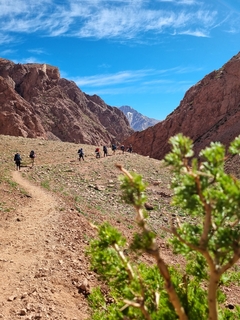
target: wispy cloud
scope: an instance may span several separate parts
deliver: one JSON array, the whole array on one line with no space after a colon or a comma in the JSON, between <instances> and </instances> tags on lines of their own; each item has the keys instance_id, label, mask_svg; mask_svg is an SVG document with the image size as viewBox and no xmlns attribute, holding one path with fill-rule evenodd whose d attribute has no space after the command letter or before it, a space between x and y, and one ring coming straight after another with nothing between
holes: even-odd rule
<instances>
[{"instance_id":1,"label":"wispy cloud","mask_svg":"<svg viewBox=\"0 0 240 320\"><path fill-rule=\"evenodd\" d=\"M80 87L95 87L93 88L108 86L110 87L118 85L123 85L123 86L127 83L142 83L146 85L160 84L167 84L173 81L166 78L177 74L189 73L198 71L201 69L193 68L188 68L176 67L174 68L164 69L158 70L150 69L132 70L128 70L119 72L112 74L101 74L85 77L80 77L70 78ZM158 77L162 77L161 79ZM151 80L148 79L151 78Z\"/></svg>"},{"instance_id":2,"label":"wispy cloud","mask_svg":"<svg viewBox=\"0 0 240 320\"><path fill-rule=\"evenodd\" d=\"M7 50L0 51L0 56L2 56L3 57L14 53L15 51L11 49L7 49Z\"/></svg>"},{"instance_id":3,"label":"wispy cloud","mask_svg":"<svg viewBox=\"0 0 240 320\"><path fill-rule=\"evenodd\" d=\"M35 48L37 49L29 49L28 52L39 55L44 53L45 55L46 53L46 51L40 48Z\"/></svg>"},{"instance_id":4,"label":"wispy cloud","mask_svg":"<svg viewBox=\"0 0 240 320\"><path fill-rule=\"evenodd\" d=\"M179 32L179 34L184 35L188 35L198 37L209 37L209 33L201 30L186 30L182 32Z\"/></svg>"},{"instance_id":5,"label":"wispy cloud","mask_svg":"<svg viewBox=\"0 0 240 320\"><path fill-rule=\"evenodd\" d=\"M156 71L150 70L138 70L134 71L128 70L130 71L123 71L113 74L102 74L86 77L76 78L72 78L72 79L78 86L99 87L109 85L123 84L126 83L139 81L147 76L151 75L156 73Z\"/></svg>"},{"instance_id":6,"label":"wispy cloud","mask_svg":"<svg viewBox=\"0 0 240 320\"><path fill-rule=\"evenodd\" d=\"M41 61L41 60L34 58L36 57L31 56L29 57L23 58L20 60L14 60L13 58L13 62L18 63L24 64L29 63L45 63L45 61Z\"/></svg>"},{"instance_id":7,"label":"wispy cloud","mask_svg":"<svg viewBox=\"0 0 240 320\"><path fill-rule=\"evenodd\" d=\"M123 95L125 96L129 94L129 95L138 94L136 95L147 94L156 94L160 93L169 94L180 92L183 93L191 87L194 83L191 81L172 81L168 80L170 81L165 81L157 83L154 84L156 85L145 83L141 83L137 86L131 85L133 86L109 87L111 86L104 88L95 88L91 90L91 88L87 91L89 95L93 95L96 94L100 96L105 95Z\"/></svg>"},{"instance_id":8,"label":"wispy cloud","mask_svg":"<svg viewBox=\"0 0 240 320\"><path fill-rule=\"evenodd\" d=\"M10 33L36 33L40 32L46 36L68 36L84 38L89 37L100 39L105 38L111 39L112 38L126 39L141 38L141 35L149 33L157 35L161 33L174 34L174 30L179 34L190 34L197 37L202 36L207 36L213 26L218 24L220 19L218 12L212 10L210 4L203 5L203 1L189 0L136 0L120 1L88 0L82 1L70 0L65 2L61 2L52 0L40 0L36 2L28 0L8 0L10 1L0 3L0 27L5 37L9 39ZM188 30L205 30L192 32Z\"/></svg>"},{"instance_id":9,"label":"wispy cloud","mask_svg":"<svg viewBox=\"0 0 240 320\"><path fill-rule=\"evenodd\" d=\"M7 44L12 42L13 40L14 42L14 37L8 34L0 33L0 44Z\"/></svg>"},{"instance_id":10,"label":"wispy cloud","mask_svg":"<svg viewBox=\"0 0 240 320\"><path fill-rule=\"evenodd\" d=\"M198 3L200 1L192 0L157 0L160 2L164 2L173 3L179 5L193 5Z\"/></svg>"}]
</instances>

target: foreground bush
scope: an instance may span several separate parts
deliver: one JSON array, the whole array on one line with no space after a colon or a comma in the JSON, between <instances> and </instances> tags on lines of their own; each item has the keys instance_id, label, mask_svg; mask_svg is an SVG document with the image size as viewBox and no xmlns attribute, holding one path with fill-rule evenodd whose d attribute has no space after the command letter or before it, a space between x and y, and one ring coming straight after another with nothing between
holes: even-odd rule
<instances>
[{"instance_id":1,"label":"foreground bush","mask_svg":"<svg viewBox=\"0 0 240 320\"><path fill-rule=\"evenodd\" d=\"M172 150L165 158L166 165L170 165L173 173L172 186L174 193L173 204L193 218L194 223L181 223L177 217L169 223L169 228L163 229L171 235L171 244L173 252L185 256L186 260L185 270L181 270L168 266L161 256L161 251L156 242L156 234L149 229L147 222L147 214L144 209L146 185L140 176L134 173L129 173L119 165L119 169L125 174L120 177L121 181L122 196L126 203L133 205L136 211L136 220L141 232L134 235L133 242L129 245L120 233L107 223L98 228L98 239L91 241L88 253L90 257L92 267L108 285L108 292L103 292L98 288L91 293L89 301L93 311L92 320L109 319L183 319L240 319L240 308L236 306L233 311L219 307L224 300L224 296L220 289L222 275L228 271L238 260L240 256L240 181L224 172L224 164L226 153L224 146L219 143L211 143L210 147L201 151L198 158L194 158L192 141L180 134L170 139ZM227 154L240 154L240 136L231 143ZM140 255L143 251L155 258L155 266L150 266L140 261Z\"/></svg>"}]
</instances>

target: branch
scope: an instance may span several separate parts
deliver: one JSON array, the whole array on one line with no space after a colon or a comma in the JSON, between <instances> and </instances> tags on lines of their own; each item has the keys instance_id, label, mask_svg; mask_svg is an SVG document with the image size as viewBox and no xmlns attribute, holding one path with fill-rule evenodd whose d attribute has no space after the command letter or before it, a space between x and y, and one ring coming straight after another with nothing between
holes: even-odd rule
<instances>
[{"instance_id":1,"label":"branch","mask_svg":"<svg viewBox=\"0 0 240 320\"><path fill-rule=\"evenodd\" d=\"M127 304L121 308L120 311L122 311L127 308L127 307L132 306L136 308L139 308L141 311L145 319L150 320L151 320L150 314L148 312L147 308L144 304L144 300L137 298L136 297L137 301L138 302L127 300L125 298L124 302Z\"/></svg>"},{"instance_id":2,"label":"branch","mask_svg":"<svg viewBox=\"0 0 240 320\"><path fill-rule=\"evenodd\" d=\"M200 198L200 200L203 204L205 211L205 217L203 225L203 232L200 241L200 246L204 248L205 249L207 245L208 239L208 237L212 223L211 218L211 205L207 204L202 193L200 180L198 175L196 175L192 173L193 177L194 177L197 189L197 192Z\"/></svg>"},{"instance_id":3,"label":"branch","mask_svg":"<svg viewBox=\"0 0 240 320\"><path fill-rule=\"evenodd\" d=\"M156 240L152 238L152 242L149 247L145 249L147 253L148 253L154 257L156 261L159 271L163 278L165 282L165 287L167 292L169 296L169 299L173 306L180 320L187 320L188 318L182 305L171 280L171 277L169 272L168 267L164 260L161 258L158 246L157 247ZM145 233L151 232L149 229L145 219L144 220L143 212L141 207L133 204L137 214L137 220L139 225ZM130 173L126 170L120 165L115 165L131 180L129 181L133 181L133 178Z\"/></svg>"},{"instance_id":4,"label":"branch","mask_svg":"<svg viewBox=\"0 0 240 320\"><path fill-rule=\"evenodd\" d=\"M173 235L175 235L178 239L181 242L187 246L192 250L196 251L202 254L205 258L207 262L210 269L211 270L215 270L215 265L213 260L210 254L207 250L202 248L199 246L194 245L188 242L179 235L176 229L176 228L173 227L171 230Z\"/></svg>"},{"instance_id":5,"label":"branch","mask_svg":"<svg viewBox=\"0 0 240 320\"><path fill-rule=\"evenodd\" d=\"M128 274L131 280L133 280L135 277L135 275L130 263L126 258L122 250L121 251L119 247L115 242L114 247L115 251L116 250L119 255L120 259L123 261L126 266Z\"/></svg>"},{"instance_id":6,"label":"branch","mask_svg":"<svg viewBox=\"0 0 240 320\"><path fill-rule=\"evenodd\" d=\"M231 228L237 226L235 225L239 224L239 219L238 219L234 221L229 223L230 224L228 224Z\"/></svg>"},{"instance_id":7,"label":"branch","mask_svg":"<svg viewBox=\"0 0 240 320\"><path fill-rule=\"evenodd\" d=\"M219 271L221 275L230 268L239 260L240 256L240 248L238 248L234 253L233 257L224 265L221 267L220 271Z\"/></svg>"}]
</instances>

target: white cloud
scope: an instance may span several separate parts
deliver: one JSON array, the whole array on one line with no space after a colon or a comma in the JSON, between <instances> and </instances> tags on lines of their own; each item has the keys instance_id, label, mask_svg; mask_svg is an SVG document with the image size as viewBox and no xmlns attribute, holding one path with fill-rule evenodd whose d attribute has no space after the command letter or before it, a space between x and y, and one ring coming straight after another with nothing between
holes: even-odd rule
<instances>
[{"instance_id":1,"label":"white cloud","mask_svg":"<svg viewBox=\"0 0 240 320\"><path fill-rule=\"evenodd\" d=\"M88 0L82 1L70 0L65 2L61 1L47 0L32 1L28 0L7 0L9 1L0 3L0 29L5 32L5 36L11 35L12 32L21 33L29 33L40 32L44 35L53 37L60 36L91 37L99 39L104 38L132 39L137 37L146 36L148 33L156 36L161 33L173 34L173 29L178 34L190 34L193 36L208 36L213 26L217 26L221 20L218 16L219 14L216 10L212 10L210 4L202 1L190 0L154 0L138 0L120 1ZM190 30L206 30L204 31L188 31Z\"/></svg>"},{"instance_id":2,"label":"white cloud","mask_svg":"<svg viewBox=\"0 0 240 320\"><path fill-rule=\"evenodd\" d=\"M169 94L179 92L185 93L193 84L192 81L166 81L164 82L159 82L154 84L152 83L141 83L137 85L130 86L113 87L95 88L92 90L88 88L87 94L92 95L96 94L100 96L105 95L128 95L137 94L139 95L147 93L148 94L156 94L160 93Z\"/></svg>"},{"instance_id":3,"label":"white cloud","mask_svg":"<svg viewBox=\"0 0 240 320\"><path fill-rule=\"evenodd\" d=\"M41 60L34 58L36 57L26 57L28 58L23 58L20 60L15 61L13 58L13 62L18 63L24 64L29 63L45 63L45 61L39 61Z\"/></svg>"},{"instance_id":4,"label":"white cloud","mask_svg":"<svg viewBox=\"0 0 240 320\"><path fill-rule=\"evenodd\" d=\"M0 33L0 44L6 44L10 43L14 41L14 37L8 34Z\"/></svg>"},{"instance_id":5,"label":"white cloud","mask_svg":"<svg viewBox=\"0 0 240 320\"><path fill-rule=\"evenodd\" d=\"M127 83L139 83L141 82L147 84L145 85L164 83L169 83L170 80L163 78L159 80L159 76L164 76L164 77L168 76L175 74L180 74L199 71L199 69L195 68L177 67L173 67L175 68L163 69L159 70L149 69L131 70L127 70L112 74L101 74L85 77L80 77L70 78L80 87L84 86L97 88L96 87L110 86L119 85L123 85ZM148 80L150 76L152 80ZM154 80L153 77L158 77Z\"/></svg>"},{"instance_id":6,"label":"white cloud","mask_svg":"<svg viewBox=\"0 0 240 320\"><path fill-rule=\"evenodd\" d=\"M184 35L186 35L198 37L209 37L208 31L207 34L205 31L199 30L186 30L182 32L179 32L179 34Z\"/></svg>"},{"instance_id":7,"label":"white cloud","mask_svg":"<svg viewBox=\"0 0 240 320\"><path fill-rule=\"evenodd\" d=\"M138 81L148 75L155 73L155 71L151 70L138 70L134 71L128 70L130 71L123 71L113 74L103 74L86 77L76 78L72 78L73 81L79 86L91 86L95 87L109 85L113 85L120 84L128 82L133 82Z\"/></svg>"},{"instance_id":8,"label":"white cloud","mask_svg":"<svg viewBox=\"0 0 240 320\"><path fill-rule=\"evenodd\" d=\"M2 57L10 55L14 53L15 51L11 49L7 49L7 50L0 51L0 56Z\"/></svg>"},{"instance_id":9,"label":"white cloud","mask_svg":"<svg viewBox=\"0 0 240 320\"><path fill-rule=\"evenodd\" d=\"M46 54L46 51L40 48L35 48L37 49L29 49L28 52L40 55L41 54Z\"/></svg>"},{"instance_id":10,"label":"white cloud","mask_svg":"<svg viewBox=\"0 0 240 320\"><path fill-rule=\"evenodd\" d=\"M198 3L200 1L192 0L157 0L160 2L166 2L182 5L193 5Z\"/></svg>"}]
</instances>

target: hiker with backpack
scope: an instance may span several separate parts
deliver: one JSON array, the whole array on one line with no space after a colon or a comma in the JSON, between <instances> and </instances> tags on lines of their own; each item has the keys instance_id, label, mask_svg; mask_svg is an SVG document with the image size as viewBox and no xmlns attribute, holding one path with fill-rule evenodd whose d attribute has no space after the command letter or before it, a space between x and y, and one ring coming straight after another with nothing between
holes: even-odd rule
<instances>
[{"instance_id":1,"label":"hiker with backpack","mask_svg":"<svg viewBox=\"0 0 240 320\"><path fill-rule=\"evenodd\" d=\"M130 144L128 148L128 152L132 153L133 149L132 144Z\"/></svg>"},{"instance_id":2,"label":"hiker with backpack","mask_svg":"<svg viewBox=\"0 0 240 320\"><path fill-rule=\"evenodd\" d=\"M14 161L16 165L16 170L19 171L20 171L21 163L21 159L22 161L20 154L17 152L14 156Z\"/></svg>"},{"instance_id":3,"label":"hiker with backpack","mask_svg":"<svg viewBox=\"0 0 240 320\"><path fill-rule=\"evenodd\" d=\"M34 151L35 150L31 150L29 156L31 160L31 164L33 168L34 162L36 155Z\"/></svg>"},{"instance_id":4,"label":"hiker with backpack","mask_svg":"<svg viewBox=\"0 0 240 320\"><path fill-rule=\"evenodd\" d=\"M81 161L81 158L84 162L84 155L83 148L80 148L78 151L79 157L79 161Z\"/></svg>"},{"instance_id":5,"label":"hiker with backpack","mask_svg":"<svg viewBox=\"0 0 240 320\"><path fill-rule=\"evenodd\" d=\"M115 153L117 148L115 144L112 144L112 149L114 155Z\"/></svg>"},{"instance_id":6,"label":"hiker with backpack","mask_svg":"<svg viewBox=\"0 0 240 320\"><path fill-rule=\"evenodd\" d=\"M108 155L107 147L104 145L103 148L104 157Z\"/></svg>"},{"instance_id":7,"label":"hiker with backpack","mask_svg":"<svg viewBox=\"0 0 240 320\"><path fill-rule=\"evenodd\" d=\"M123 145L121 145L121 149L123 154L124 154L125 148L125 146Z\"/></svg>"},{"instance_id":8,"label":"hiker with backpack","mask_svg":"<svg viewBox=\"0 0 240 320\"><path fill-rule=\"evenodd\" d=\"M98 148L95 149L96 158L100 158L100 149Z\"/></svg>"}]
</instances>

